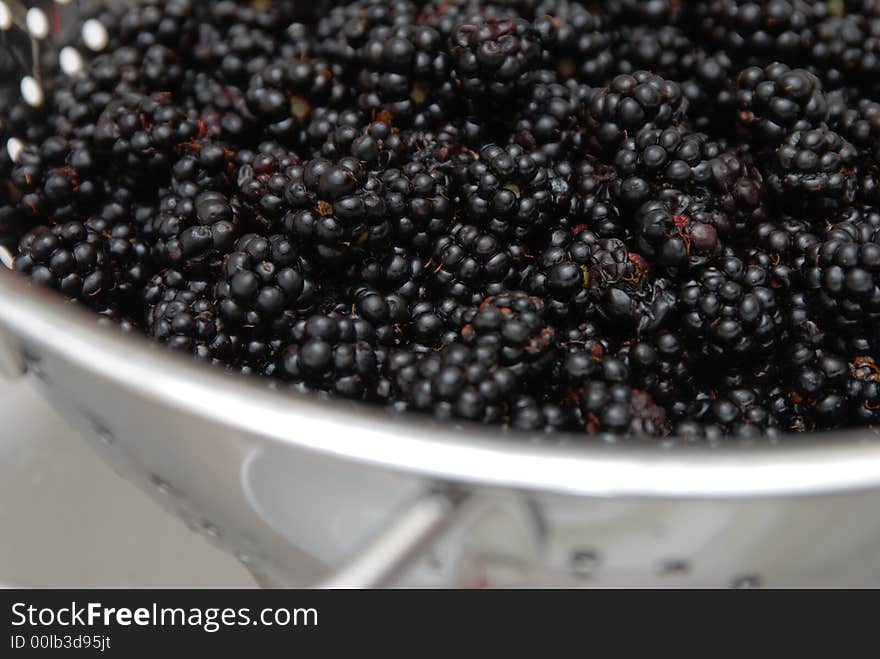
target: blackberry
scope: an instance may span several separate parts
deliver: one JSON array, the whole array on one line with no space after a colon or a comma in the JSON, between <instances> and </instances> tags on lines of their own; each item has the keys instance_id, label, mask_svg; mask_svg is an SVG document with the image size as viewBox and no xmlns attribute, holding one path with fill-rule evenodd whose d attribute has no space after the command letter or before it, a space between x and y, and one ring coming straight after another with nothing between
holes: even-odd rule
<instances>
[{"instance_id":1,"label":"blackberry","mask_svg":"<svg viewBox=\"0 0 880 659\"><path fill-rule=\"evenodd\" d=\"M515 398L509 406L509 426L522 431L540 432L551 434L567 431L575 428L574 414L568 407L551 402L543 402L534 396L522 395Z\"/></svg>"},{"instance_id":2,"label":"blackberry","mask_svg":"<svg viewBox=\"0 0 880 659\"><path fill-rule=\"evenodd\" d=\"M518 279L518 268L522 258L522 250L515 246L505 245L494 236L472 225L456 225L451 232L435 241L431 261L431 285L442 293L468 304L478 304L487 297L501 293L515 285Z\"/></svg>"},{"instance_id":3,"label":"blackberry","mask_svg":"<svg viewBox=\"0 0 880 659\"><path fill-rule=\"evenodd\" d=\"M782 143L791 131L807 130L818 126L828 118L828 100L817 77L804 69L792 69L784 64L776 62L763 68L751 67L742 70L737 77L736 98L738 109L737 121L742 130L759 144L774 146Z\"/></svg>"},{"instance_id":4,"label":"blackberry","mask_svg":"<svg viewBox=\"0 0 880 659\"><path fill-rule=\"evenodd\" d=\"M692 61L688 75L681 82L682 92L688 102L688 121L697 131L710 131L714 134L728 136L732 134L730 118L735 116L736 100L735 81L738 69L731 58L724 52L707 52L699 48L691 57Z\"/></svg>"},{"instance_id":5,"label":"blackberry","mask_svg":"<svg viewBox=\"0 0 880 659\"><path fill-rule=\"evenodd\" d=\"M653 199L640 206L634 215L635 246L644 257L656 262L664 270L676 274L707 263L723 250L717 225L728 221L725 216L711 208L711 200L702 195L692 196L674 189L666 189Z\"/></svg>"},{"instance_id":6,"label":"blackberry","mask_svg":"<svg viewBox=\"0 0 880 659\"><path fill-rule=\"evenodd\" d=\"M597 435L604 441L614 442L619 438L655 438L667 435L669 430L664 409L655 403L647 392L632 388L624 384L611 384L601 381L589 381L579 395L578 404L579 417L586 433L590 435Z\"/></svg>"},{"instance_id":7,"label":"blackberry","mask_svg":"<svg viewBox=\"0 0 880 659\"><path fill-rule=\"evenodd\" d=\"M450 52L453 58L452 82L464 96L472 100L474 109L486 111L503 111L505 107L515 96L520 78L538 65L542 54L539 35L527 21L519 19L479 18L458 24L450 38Z\"/></svg>"},{"instance_id":8,"label":"blackberry","mask_svg":"<svg viewBox=\"0 0 880 659\"><path fill-rule=\"evenodd\" d=\"M706 442L714 444L724 439L757 440L764 438L774 440L789 431L804 431L803 420L797 405L786 392L779 390L765 392L751 388L733 389L721 395L713 393L701 393L683 410L684 416L673 424L673 434L690 442Z\"/></svg>"},{"instance_id":9,"label":"blackberry","mask_svg":"<svg viewBox=\"0 0 880 659\"><path fill-rule=\"evenodd\" d=\"M476 159L468 166L460 185L461 204L467 219L500 237L526 238L538 232L550 222L553 203L550 172L541 164L541 160L517 145L501 146L490 144L483 148Z\"/></svg>"},{"instance_id":10,"label":"blackberry","mask_svg":"<svg viewBox=\"0 0 880 659\"><path fill-rule=\"evenodd\" d=\"M123 180L132 187L165 179L168 175L178 147L198 137L198 127L181 108L174 104L169 94L157 94L151 97L129 94L111 103L100 116L95 126L94 141L99 154L105 154L118 164L124 176Z\"/></svg>"},{"instance_id":11,"label":"blackberry","mask_svg":"<svg viewBox=\"0 0 880 659\"><path fill-rule=\"evenodd\" d=\"M398 396L397 409L427 412L441 418L459 418L474 421L498 423L508 417L510 404L518 392L519 384L515 375L508 369L498 365L494 359L494 353L471 348L461 344L446 345L441 351L422 354L406 351L392 352L387 359L384 370L393 383Z\"/></svg>"},{"instance_id":12,"label":"blackberry","mask_svg":"<svg viewBox=\"0 0 880 659\"><path fill-rule=\"evenodd\" d=\"M774 165L767 177L768 188L775 194L786 198L786 205L801 209L805 212L823 216L840 210L852 202L855 196L856 177L854 172L857 156L856 149L835 132L824 128L802 131L795 131L788 135L781 146L776 150Z\"/></svg>"},{"instance_id":13,"label":"blackberry","mask_svg":"<svg viewBox=\"0 0 880 659\"><path fill-rule=\"evenodd\" d=\"M547 371L553 360L556 343L556 330L546 322L544 300L514 291L490 297L464 315L465 324L461 330L462 341L477 351L492 352L497 363L507 368L518 378L535 384L534 378Z\"/></svg>"},{"instance_id":14,"label":"blackberry","mask_svg":"<svg viewBox=\"0 0 880 659\"><path fill-rule=\"evenodd\" d=\"M529 81L530 95L516 115L516 122L513 129L515 142L529 150L539 148L552 159L562 159L570 149L584 143L585 139L581 132L580 117L583 106L592 92L589 88L574 84L561 84L554 73L547 71L540 71L535 73Z\"/></svg>"},{"instance_id":15,"label":"blackberry","mask_svg":"<svg viewBox=\"0 0 880 659\"><path fill-rule=\"evenodd\" d=\"M187 52L195 40L197 25L194 9L190 0L174 0L170 2L161 2L157 0L143 0L126 10L119 20L118 29L119 41L145 51L156 45L161 45L180 53Z\"/></svg>"},{"instance_id":16,"label":"blackberry","mask_svg":"<svg viewBox=\"0 0 880 659\"><path fill-rule=\"evenodd\" d=\"M452 59L447 51L444 37L435 29L429 26L403 24L373 28L365 44L358 51L358 62L362 67L357 79L358 105L366 114L389 115L396 125L412 126L418 129L428 128L445 118L456 105L456 95L450 79Z\"/></svg>"},{"instance_id":17,"label":"blackberry","mask_svg":"<svg viewBox=\"0 0 880 659\"><path fill-rule=\"evenodd\" d=\"M429 255L435 240L448 233L452 226L454 215L453 195L449 177L437 168L418 161L406 163L402 168L385 170L382 175L382 180L386 193L385 199L388 212L391 216L395 225L394 232L402 243L413 246L423 254Z\"/></svg>"},{"instance_id":18,"label":"blackberry","mask_svg":"<svg viewBox=\"0 0 880 659\"><path fill-rule=\"evenodd\" d=\"M630 74L642 70L648 70L665 78L678 81L686 79L693 65L693 52L697 47L682 29L674 25L640 26L623 29L618 40L618 47L614 50L613 59L617 72L621 74Z\"/></svg>"},{"instance_id":19,"label":"blackberry","mask_svg":"<svg viewBox=\"0 0 880 659\"><path fill-rule=\"evenodd\" d=\"M339 79L341 72L333 69L326 61L303 58L288 62L273 62L250 79L245 95L247 106L261 125L269 138L291 145L297 140L301 128L308 120L313 109L318 106L327 107L339 106L346 99L347 89Z\"/></svg>"},{"instance_id":20,"label":"blackberry","mask_svg":"<svg viewBox=\"0 0 880 659\"><path fill-rule=\"evenodd\" d=\"M603 85L613 70L615 61L612 46L614 36L611 32L608 17L589 10L573 0L547 0L539 5L535 12L536 16L533 25L542 46L542 65L548 68L554 68L562 79L576 78L582 82L594 85Z\"/></svg>"},{"instance_id":21,"label":"blackberry","mask_svg":"<svg viewBox=\"0 0 880 659\"><path fill-rule=\"evenodd\" d=\"M221 317L227 326L241 333L246 329L266 333L273 337L284 338L296 319L298 309L308 308L309 298L314 290L314 283L307 281L304 266L294 247L284 236L276 235L265 237L255 234L247 234L238 240L234 251L225 257L222 276L217 285L215 294L219 304Z\"/></svg>"},{"instance_id":22,"label":"blackberry","mask_svg":"<svg viewBox=\"0 0 880 659\"><path fill-rule=\"evenodd\" d=\"M802 62L807 54L809 46L816 38L815 31L819 22L827 15L826 3L801 0L770 0L762 2L737 2L730 0L710 0L696 3L700 23L699 29L706 34L709 40L734 54L742 61L749 63L756 61L780 60L792 64Z\"/></svg>"},{"instance_id":23,"label":"blackberry","mask_svg":"<svg viewBox=\"0 0 880 659\"><path fill-rule=\"evenodd\" d=\"M310 387L348 398L376 399L382 355L368 341L371 331L369 324L355 317L332 312L327 314L316 314L298 322L294 330L293 340L282 348L278 357L277 373L284 380L306 383Z\"/></svg>"},{"instance_id":24,"label":"blackberry","mask_svg":"<svg viewBox=\"0 0 880 659\"><path fill-rule=\"evenodd\" d=\"M574 169L573 174L572 198L566 218L573 228L584 226L602 238L628 239L630 233L629 228L617 203L613 197L612 191L618 184L618 178L612 167L590 158L582 160Z\"/></svg>"},{"instance_id":25,"label":"blackberry","mask_svg":"<svg viewBox=\"0 0 880 659\"><path fill-rule=\"evenodd\" d=\"M810 250L804 273L813 305L830 330L852 338L857 346L873 346L876 340L877 322L880 315L880 289L877 285L877 273L880 266L880 246L873 239L869 242L857 241L837 230L826 240L813 246Z\"/></svg>"},{"instance_id":26,"label":"blackberry","mask_svg":"<svg viewBox=\"0 0 880 659\"><path fill-rule=\"evenodd\" d=\"M768 273L758 266L746 264L737 257L723 258L717 265L704 269L696 279L689 281L682 286L680 298L685 311L682 323L698 348L707 355L727 359L735 359L760 351L772 350L782 337L783 319L777 296L771 286Z\"/></svg>"},{"instance_id":27,"label":"blackberry","mask_svg":"<svg viewBox=\"0 0 880 659\"><path fill-rule=\"evenodd\" d=\"M236 185L242 200L242 204L254 221L267 228L273 227L288 208L284 198L284 193L288 183L290 169L301 164L299 156L279 145L272 143L261 144L257 152L239 153L237 158L243 163L237 168Z\"/></svg>"},{"instance_id":28,"label":"blackberry","mask_svg":"<svg viewBox=\"0 0 880 659\"><path fill-rule=\"evenodd\" d=\"M52 287L70 298L87 301L103 294L115 284L107 278L107 256L97 234L81 223L71 222L63 225L53 227L39 226L28 233L22 238L19 248L19 254L15 261L15 269L27 275L36 284Z\"/></svg>"},{"instance_id":29,"label":"blackberry","mask_svg":"<svg viewBox=\"0 0 880 659\"><path fill-rule=\"evenodd\" d=\"M148 221L145 232L154 239L154 256L161 265L175 267L186 272L211 266L233 247L235 240L241 229L240 208L236 199L232 199L219 192L207 191L190 198L169 194L161 200L158 214Z\"/></svg>"},{"instance_id":30,"label":"blackberry","mask_svg":"<svg viewBox=\"0 0 880 659\"><path fill-rule=\"evenodd\" d=\"M657 403L667 407L680 400L685 400L694 395L693 384L693 373L696 369L695 361L691 355L683 338L675 332L663 331L651 336L643 337L638 340L627 341L616 354L617 359L626 361L629 372L629 382L638 389L648 392Z\"/></svg>"},{"instance_id":31,"label":"blackberry","mask_svg":"<svg viewBox=\"0 0 880 659\"><path fill-rule=\"evenodd\" d=\"M335 261L363 247L383 243L391 238L392 226L388 217L381 178L365 171L360 162L351 158L344 158L335 164L325 159L316 159L290 169L290 178L285 193L285 200L293 209L282 218L282 226L286 232L311 245L318 258L325 261Z\"/></svg>"},{"instance_id":32,"label":"blackberry","mask_svg":"<svg viewBox=\"0 0 880 659\"><path fill-rule=\"evenodd\" d=\"M589 114L596 124L595 137L603 148L615 148L625 139L628 132L639 130L650 124L656 127L665 128L683 119L687 109L687 103L678 84L646 71L637 71L631 74L617 75L610 84L594 93L589 106Z\"/></svg>"},{"instance_id":33,"label":"blackberry","mask_svg":"<svg viewBox=\"0 0 880 659\"><path fill-rule=\"evenodd\" d=\"M857 86L862 94L869 97L874 96L877 90L877 76L880 71L880 51L876 42L880 36L880 15L846 14L842 16L830 16L824 19L816 26L809 61L823 81L826 88L832 89L844 86Z\"/></svg>"},{"instance_id":34,"label":"blackberry","mask_svg":"<svg viewBox=\"0 0 880 659\"><path fill-rule=\"evenodd\" d=\"M148 335L161 344L211 362L226 364L233 363L241 349L238 338L227 333L221 320L210 282L190 278L177 270L167 270L152 278L145 289L144 298L147 307L145 324Z\"/></svg>"}]
</instances>

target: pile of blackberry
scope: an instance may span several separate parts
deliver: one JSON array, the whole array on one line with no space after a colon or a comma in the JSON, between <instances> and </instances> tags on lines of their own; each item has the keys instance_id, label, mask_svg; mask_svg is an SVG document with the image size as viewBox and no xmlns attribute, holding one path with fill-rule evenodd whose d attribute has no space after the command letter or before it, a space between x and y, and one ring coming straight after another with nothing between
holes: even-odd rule
<instances>
[{"instance_id":1,"label":"pile of blackberry","mask_svg":"<svg viewBox=\"0 0 880 659\"><path fill-rule=\"evenodd\" d=\"M0 106L0 246L13 252L15 270L123 328L230 371L267 378L278 389L358 399L391 409L492 424L542 435L547 442L675 438L693 442L772 439L789 434L870 425L880 421L880 14L877 2L536 0L354 0L349 2L140 0L94 14L110 32L107 48L98 54L73 43L85 56L85 70L69 76L56 67L59 43L47 49L43 70L46 104L33 109L3 89Z\"/></svg>"}]
</instances>

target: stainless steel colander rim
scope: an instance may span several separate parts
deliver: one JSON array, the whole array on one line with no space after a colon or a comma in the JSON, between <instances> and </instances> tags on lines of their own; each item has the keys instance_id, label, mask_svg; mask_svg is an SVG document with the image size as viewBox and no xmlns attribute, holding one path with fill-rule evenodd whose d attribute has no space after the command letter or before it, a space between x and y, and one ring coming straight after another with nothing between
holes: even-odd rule
<instances>
[{"instance_id":1,"label":"stainless steel colander rim","mask_svg":"<svg viewBox=\"0 0 880 659\"><path fill-rule=\"evenodd\" d=\"M724 445L717 447L657 444L605 445L584 443L583 437L562 435L551 445L542 437L477 425L442 423L415 415L393 415L378 407L275 391L256 380L210 368L156 346L143 337L129 336L95 323L95 318L0 267L0 334L6 333L10 349L30 355L55 355L133 395L175 408L196 418L212 420L280 444L430 477L437 481L597 497L674 498L751 498L821 494L880 488L880 440L871 429L819 434L774 445Z\"/></svg>"}]
</instances>

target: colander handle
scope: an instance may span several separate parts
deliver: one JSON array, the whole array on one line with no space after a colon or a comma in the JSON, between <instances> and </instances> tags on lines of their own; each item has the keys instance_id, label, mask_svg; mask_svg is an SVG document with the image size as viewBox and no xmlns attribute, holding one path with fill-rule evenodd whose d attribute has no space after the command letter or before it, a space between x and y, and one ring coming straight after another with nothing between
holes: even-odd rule
<instances>
[{"instance_id":1,"label":"colander handle","mask_svg":"<svg viewBox=\"0 0 880 659\"><path fill-rule=\"evenodd\" d=\"M391 587L417 562L424 557L427 550L462 519L468 497L442 492L433 492L418 499L411 504L352 561L318 584L317 588L332 589L361 589Z\"/></svg>"}]
</instances>

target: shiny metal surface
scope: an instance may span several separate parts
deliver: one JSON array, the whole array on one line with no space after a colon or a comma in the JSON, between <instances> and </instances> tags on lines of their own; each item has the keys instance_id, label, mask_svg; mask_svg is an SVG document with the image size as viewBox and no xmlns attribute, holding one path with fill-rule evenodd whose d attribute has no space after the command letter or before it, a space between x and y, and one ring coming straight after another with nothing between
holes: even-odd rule
<instances>
[{"instance_id":1,"label":"shiny metal surface","mask_svg":"<svg viewBox=\"0 0 880 659\"><path fill-rule=\"evenodd\" d=\"M189 362L138 337L127 337L97 325L93 318L0 270L0 336L13 356L21 356L44 394L118 469L220 545L235 553L265 584L298 585L318 582L361 555L363 547L382 545L382 530L396 528L397 517L429 493L450 488L469 497L468 513L447 528L424 558L393 581L405 585L593 584L598 585L859 585L880 584L880 522L873 513L880 501L880 443L870 430L803 439L779 446L731 447L591 446L575 439L565 445L549 446L539 440L480 427L438 424L428 419L392 416L383 410L272 391L263 384Z\"/></svg>"}]
</instances>

